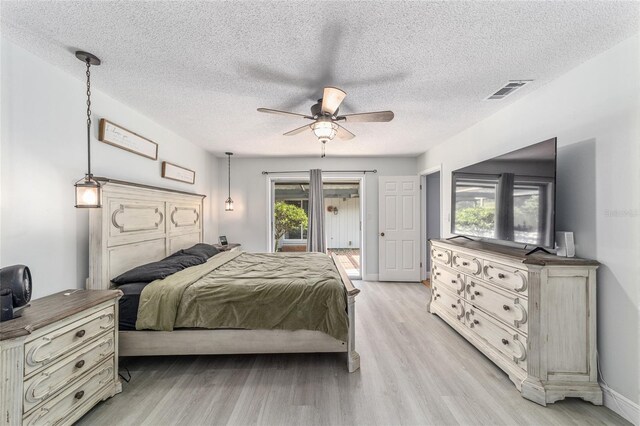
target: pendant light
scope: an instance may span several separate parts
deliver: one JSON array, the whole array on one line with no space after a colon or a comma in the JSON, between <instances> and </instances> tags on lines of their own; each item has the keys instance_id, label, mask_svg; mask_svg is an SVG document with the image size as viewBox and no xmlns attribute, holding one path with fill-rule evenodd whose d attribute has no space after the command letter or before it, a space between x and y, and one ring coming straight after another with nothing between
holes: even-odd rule
<instances>
[{"instance_id":1,"label":"pendant light","mask_svg":"<svg viewBox=\"0 0 640 426\"><path fill-rule=\"evenodd\" d=\"M75 207L80 208L97 208L101 207L101 200L100 185L98 181L94 179L91 173L91 157L90 153L91 131L91 108L90 65L100 65L100 59L91 53L80 51L76 51L75 56L86 64L86 73L87 81L86 85L87 105L87 145L88 163L87 172L84 178L75 183Z\"/></svg>"},{"instance_id":2,"label":"pendant light","mask_svg":"<svg viewBox=\"0 0 640 426\"><path fill-rule=\"evenodd\" d=\"M234 154L231 152L224 152L226 153L224 154L228 156L228 197L225 202L225 211L232 211L234 210L233 205L233 201L230 195L231 165L230 161L231 157Z\"/></svg>"}]
</instances>

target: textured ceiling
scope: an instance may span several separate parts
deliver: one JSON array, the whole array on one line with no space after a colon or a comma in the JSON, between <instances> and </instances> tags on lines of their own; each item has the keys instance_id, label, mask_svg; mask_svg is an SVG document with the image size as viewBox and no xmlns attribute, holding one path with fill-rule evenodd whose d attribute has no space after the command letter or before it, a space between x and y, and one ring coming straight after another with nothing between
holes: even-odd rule
<instances>
[{"instance_id":1,"label":"textured ceiling","mask_svg":"<svg viewBox=\"0 0 640 426\"><path fill-rule=\"evenodd\" d=\"M639 2L276 2L167 2L99 1L53 2L1 1L2 34L50 62L82 78L83 70L70 52L78 48L98 54L104 64L92 74L94 86L143 113L177 133L219 155L228 150L244 156L279 155L318 155L321 148L310 133L287 138L281 134L303 124L299 119L257 113L256 107L267 107L307 113L325 85L339 86L349 94L340 112L347 113L392 109L397 116L391 123L351 123L345 126L358 136L350 141L334 141L327 145L328 156L416 155L524 96L549 81L639 31ZM482 100L512 78L536 80L502 101Z\"/></svg>"}]
</instances>

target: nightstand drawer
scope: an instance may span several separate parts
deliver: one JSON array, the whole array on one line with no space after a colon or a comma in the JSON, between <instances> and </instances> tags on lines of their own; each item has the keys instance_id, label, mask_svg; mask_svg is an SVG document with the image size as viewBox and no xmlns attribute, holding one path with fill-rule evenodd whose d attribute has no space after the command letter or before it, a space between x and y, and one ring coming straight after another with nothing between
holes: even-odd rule
<instances>
[{"instance_id":1,"label":"nightstand drawer","mask_svg":"<svg viewBox=\"0 0 640 426\"><path fill-rule=\"evenodd\" d=\"M62 420L83 404L90 399L103 388L114 381L114 358L112 357L96 368L88 375L88 377L69 387L63 393L47 402L24 419L23 425L52 425Z\"/></svg>"},{"instance_id":2,"label":"nightstand drawer","mask_svg":"<svg viewBox=\"0 0 640 426\"><path fill-rule=\"evenodd\" d=\"M74 322L64 327L53 330L44 335L26 343L25 348L24 374L27 376L48 364L55 361L62 356L68 354L107 330L114 328L115 314L114 307L110 306L100 311Z\"/></svg>"},{"instance_id":3,"label":"nightstand drawer","mask_svg":"<svg viewBox=\"0 0 640 426\"><path fill-rule=\"evenodd\" d=\"M25 381L25 392L23 405L25 414L27 413L43 401L59 392L60 390L80 377L109 357L113 357L115 346L115 334L111 332L84 347L72 354L49 366Z\"/></svg>"}]
</instances>

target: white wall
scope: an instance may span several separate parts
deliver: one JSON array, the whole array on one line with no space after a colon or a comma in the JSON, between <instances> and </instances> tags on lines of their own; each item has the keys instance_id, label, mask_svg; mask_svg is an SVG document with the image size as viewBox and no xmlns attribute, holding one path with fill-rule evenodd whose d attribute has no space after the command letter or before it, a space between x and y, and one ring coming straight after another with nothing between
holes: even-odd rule
<instances>
[{"instance_id":1,"label":"white wall","mask_svg":"<svg viewBox=\"0 0 640 426\"><path fill-rule=\"evenodd\" d=\"M229 241L242 243L245 250L259 252L268 251L268 231L267 227L268 197L267 178L261 171L308 170L312 168L320 168L326 170L345 170L378 169L378 174L366 174L364 183L365 189L366 216L364 225L365 239L365 267L364 276L374 280L378 273L378 176L404 176L416 174L415 158L380 158L376 157L356 158L289 158L273 157L271 158L232 158L231 195L234 201L234 212L224 212L223 202L227 195L227 171L226 158L218 160L220 193L217 205L219 217L219 232L228 237Z\"/></svg>"},{"instance_id":2,"label":"white wall","mask_svg":"<svg viewBox=\"0 0 640 426\"><path fill-rule=\"evenodd\" d=\"M428 151L418 158L418 171L443 164L443 227L449 236L451 201L451 171L512 150L556 136L558 140L557 230L574 231L577 255L599 260L602 264L598 272L598 343L604 377L612 388L637 404L640 400L639 352L640 252L640 37L635 36L579 66L551 83Z\"/></svg>"},{"instance_id":3,"label":"white wall","mask_svg":"<svg viewBox=\"0 0 640 426\"><path fill-rule=\"evenodd\" d=\"M86 101L83 64L78 62L78 75L70 75L56 68L9 41L1 39L1 180L0 265L25 264L31 268L34 281L34 298L70 288L80 288L88 274L88 211L74 208L74 182L83 177L86 170ZM212 184L210 154L123 104L102 93L95 86L92 91L92 104L94 127L92 146L92 167L95 175L200 193L210 196ZM159 143L159 161L154 161L105 144L96 140L99 118L106 118ZM190 185L160 178L162 159L196 170L196 185ZM204 221L207 235L218 235L209 214ZM98 82L100 72L109 72L106 66L92 68L93 81Z\"/></svg>"}]
</instances>

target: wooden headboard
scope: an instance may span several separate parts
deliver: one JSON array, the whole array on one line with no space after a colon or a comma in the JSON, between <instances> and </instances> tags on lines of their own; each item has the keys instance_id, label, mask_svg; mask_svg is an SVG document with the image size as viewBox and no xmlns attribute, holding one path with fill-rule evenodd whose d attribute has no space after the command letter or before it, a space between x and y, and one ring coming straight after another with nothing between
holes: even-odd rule
<instances>
[{"instance_id":1,"label":"wooden headboard","mask_svg":"<svg viewBox=\"0 0 640 426\"><path fill-rule=\"evenodd\" d=\"M189 193L102 178L98 178L102 186L102 208L90 210L89 277L86 285L87 289L106 289L111 287L111 279L136 266L159 260L179 250L203 241L203 195Z\"/></svg>"}]
</instances>

